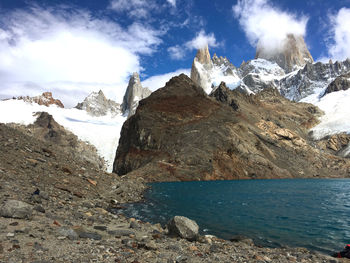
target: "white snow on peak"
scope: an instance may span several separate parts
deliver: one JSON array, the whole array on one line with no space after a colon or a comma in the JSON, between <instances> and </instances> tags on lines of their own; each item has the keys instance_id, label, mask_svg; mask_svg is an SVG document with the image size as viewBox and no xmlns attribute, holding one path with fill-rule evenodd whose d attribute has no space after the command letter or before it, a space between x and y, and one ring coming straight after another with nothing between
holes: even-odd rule
<instances>
[{"instance_id":1,"label":"white snow on peak","mask_svg":"<svg viewBox=\"0 0 350 263\"><path fill-rule=\"evenodd\" d=\"M0 122L5 123L16 123L26 125L33 124L36 119L33 113L42 111L47 112L52 115L56 122L76 135L80 140L85 141L93 145L97 148L98 153L106 162L108 172L111 172L119 140L121 128L126 118L120 115L113 116L109 114L101 117L93 117L83 110L79 110L74 108L70 109L64 109L53 105L49 107L29 103L22 100L12 100L0 101Z\"/></svg>"}]
</instances>

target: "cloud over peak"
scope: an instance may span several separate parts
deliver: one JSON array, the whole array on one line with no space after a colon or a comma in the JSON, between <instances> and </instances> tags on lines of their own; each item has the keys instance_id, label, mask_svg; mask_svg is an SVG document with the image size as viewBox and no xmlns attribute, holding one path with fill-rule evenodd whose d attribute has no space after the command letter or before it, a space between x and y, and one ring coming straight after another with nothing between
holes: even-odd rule
<instances>
[{"instance_id":1,"label":"cloud over peak","mask_svg":"<svg viewBox=\"0 0 350 263\"><path fill-rule=\"evenodd\" d=\"M193 39L188 41L182 45L178 45L170 47L168 49L169 54L172 59L177 60L183 59L186 55L186 54L189 50L200 49L208 45L210 47L215 47L219 46L219 44L216 39L214 34L212 33L207 34L204 30L201 30Z\"/></svg>"},{"instance_id":2,"label":"cloud over peak","mask_svg":"<svg viewBox=\"0 0 350 263\"><path fill-rule=\"evenodd\" d=\"M69 99L63 103L71 106L83 98L94 89L102 88L108 94L113 94L112 98L121 97L125 89L125 83L132 72L141 70L140 61L140 55L153 53L161 42L160 32L136 22L125 28L105 18L95 18L89 11L56 7L52 9L43 9L36 6L26 10L18 10L0 15L0 81L2 85L0 92L0 97L10 97L20 95L37 95L44 91L49 90L55 93L57 97L63 96Z\"/></svg>"},{"instance_id":3,"label":"cloud over peak","mask_svg":"<svg viewBox=\"0 0 350 263\"><path fill-rule=\"evenodd\" d=\"M308 19L306 16L301 16L283 11L271 4L269 0L238 0L237 4L232 7L234 15L238 20L240 25L244 31L249 41L252 46L261 46L268 50L269 49L273 50L281 47L288 34L292 34L305 36Z\"/></svg>"}]
</instances>

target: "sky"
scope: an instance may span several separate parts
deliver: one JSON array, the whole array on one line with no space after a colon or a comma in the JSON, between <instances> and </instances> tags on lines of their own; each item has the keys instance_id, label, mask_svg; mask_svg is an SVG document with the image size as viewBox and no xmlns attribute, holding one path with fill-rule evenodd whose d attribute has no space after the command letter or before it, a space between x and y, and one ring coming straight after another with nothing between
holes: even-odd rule
<instances>
[{"instance_id":1,"label":"sky","mask_svg":"<svg viewBox=\"0 0 350 263\"><path fill-rule=\"evenodd\" d=\"M182 73L189 74L191 65L197 49L208 44L211 55L225 56L236 66L247 60L254 59L256 46L260 44L271 49L277 47L286 35L292 33L303 35L311 54L316 61L344 60L350 56L350 0L217 0L60 0L0 0L0 99L23 95L35 96L49 90L68 107L72 107L85 98L90 92L102 89L108 98L121 102L130 76L134 72L139 72L144 85L154 90L161 87L173 76Z\"/></svg>"}]
</instances>

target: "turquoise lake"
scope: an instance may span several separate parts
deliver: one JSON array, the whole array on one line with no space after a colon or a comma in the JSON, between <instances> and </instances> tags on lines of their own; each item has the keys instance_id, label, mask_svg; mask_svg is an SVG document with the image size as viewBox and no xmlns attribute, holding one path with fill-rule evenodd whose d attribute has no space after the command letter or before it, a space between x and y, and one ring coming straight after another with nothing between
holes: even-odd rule
<instances>
[{"instance_id":1,"label":"turquoise lake","mask_svg":"<svg viewBox=\"0 0 350 263\"><path fill-rule=\"evenodd\" d=\"M122 213L148 222L165 224L172 216L179 215L189 217L198 223L203 234L211 234L226 239L236 235L243 235L253 239L256 244L271 247L287 246L298 247L304 247L314 250L329 253L343 249L344 245L350 243L350 179L292 179L290 180L252 180L230 181L190 182L162 183L154 183L146 194L145 202L129 205Z\"/></svg>"}]
</instances>

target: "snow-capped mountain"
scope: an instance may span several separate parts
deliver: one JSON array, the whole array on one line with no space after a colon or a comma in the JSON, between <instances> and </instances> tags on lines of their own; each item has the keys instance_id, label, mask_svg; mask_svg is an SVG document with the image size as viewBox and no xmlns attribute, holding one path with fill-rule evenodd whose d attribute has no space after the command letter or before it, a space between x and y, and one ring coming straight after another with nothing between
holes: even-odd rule
<instances>
[{"instance_id":1,"label":"snow-capped mountain","mask_svg":"<svg viewBox=\"0 0 350 263\"><path fill-rule=\"evenodd\" d=\"M76 107L75 108L82 110L84 110L90 114L90 115L98 117L100 116L104 116L108 114L112 115L113 116L117 115L121 113L121 105L112 100L106 98L101 89L99 92L93 92L85 98L83 102L82 103L78 103Z\"/></svg>"},{"instance_id":2,"label":"snow-capped mountain","mask_svg":"<svg viewBox=\"0 0 350 263\"><path fill-rule=\"evenodd\" d=\"M208 47L199 50L193 62L191 73L191 78L195 83L203 88L208 94L214 91L219 85L221 81L226 82L227 87L249 93L257 93L266 88L271 87L277 88L283 96L291 100L312 103L318 107L326 113L320 120L320 124L315 127L310 131L314 139L319 140L327 136L342 133L350 133L350 111L347 104L350 100L350 89L348 91L350 79L350 59L340 62L334 62L324 63L320 62L314 63L303 39L299 37L293 38L291 37L285 46L290 48L290 50L282 49L281 53L269 57L260 50L257 51L257 58L243 63L237 68L229 62L228 58L218 57L215 54L210 60L210 55ZM350 153L350 145L349 145L342 155ZM260 57L268 58L268 60Z\"/></svg>"}]
</instances>

